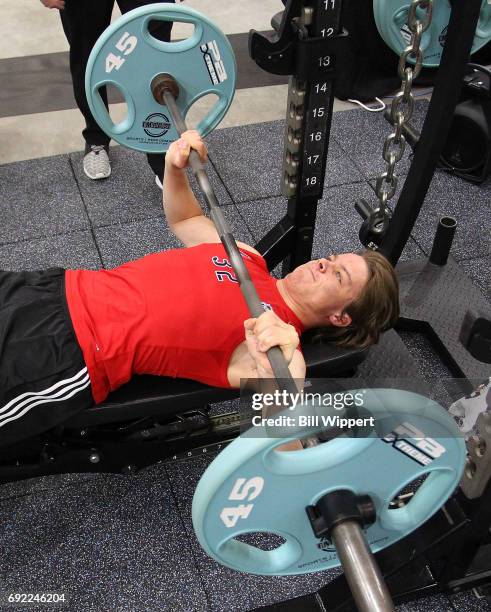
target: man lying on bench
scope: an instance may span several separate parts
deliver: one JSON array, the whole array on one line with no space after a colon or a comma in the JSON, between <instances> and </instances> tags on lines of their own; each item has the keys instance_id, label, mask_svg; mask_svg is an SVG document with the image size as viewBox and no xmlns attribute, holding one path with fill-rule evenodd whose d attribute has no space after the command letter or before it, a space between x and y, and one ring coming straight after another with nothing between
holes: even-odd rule
<instances>
[{"instance_id":1,"label":"man lying on bench","mask_svg":"<svg viewBox=\"0 0 491 612\"><path fill-rule=\"evenodd\" d=\"M172 231L187 248L153 254L111 270L90 271L53 269L31 272L0 272L0 445L5 445L52 428L80 410L102 402L110 392L127 382L135 374L148 374L191 379L219 387L240 387L240 379L273 376L265 353L271 346L280 346L294 378L303 379L306 365L298 346L301 332L320 327L338 342L354 346L366 346L378 340L380 332L392 326L398 318L398 284L393 269L383 255L370 251L330 256L303 264L279 281L270 276L264 260L253 247L237 243L266 312L257 319L251 319L215 227L203 213L190 188L185 170L191 146L205 160L208 152L197 131L188 131L168 149L163 194L165 215Z\"/></svg>"}]
</instances>

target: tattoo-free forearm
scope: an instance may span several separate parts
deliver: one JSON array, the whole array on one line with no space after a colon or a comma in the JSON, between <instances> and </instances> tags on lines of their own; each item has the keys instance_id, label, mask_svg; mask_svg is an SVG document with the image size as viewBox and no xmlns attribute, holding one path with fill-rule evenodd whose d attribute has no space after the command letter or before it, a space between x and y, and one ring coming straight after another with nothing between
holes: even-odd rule
<instances>
[{"instance_id":1,"label":"tattoo-free forearm","mask_svg":"<svg viewBox=\"0 0 491 612\"><path fill-rule=\"evenodd\" d=\"M163 207L166 218L170 227L181 221L204 214L190 187L186 171L173 166L167 165L165 169L163 187Z\"/></svg>"}]
</instances>

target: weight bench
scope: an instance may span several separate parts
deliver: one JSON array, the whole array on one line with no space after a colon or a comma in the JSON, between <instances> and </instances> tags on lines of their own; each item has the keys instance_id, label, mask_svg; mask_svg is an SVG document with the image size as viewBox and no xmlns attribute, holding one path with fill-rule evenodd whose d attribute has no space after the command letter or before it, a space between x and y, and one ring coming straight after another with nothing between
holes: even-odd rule
<instances>
[{"instance_id":1,"label":"weight bench","mask_svg":"<svg viewBox=\"0 0 491 612\"><path fill-rule=\"evenodd\" d=\"M165 460L181 458L220 449L224 444L238 435L240 422L239 413L234 410L225 415L210 416L211 404L239 398L240 390L211 387L194 381L144 375L137 376L108 396L104 403L80 412L53 429L8 448L0 448L0 483L45 475L75 472L102 472L131 473L143 467ZM307 376L312 378L349 377L366 357L369 349L342 348L331 344L313 344L305 343L302 347L307 366Z\"/></svg>"}]
</instances>

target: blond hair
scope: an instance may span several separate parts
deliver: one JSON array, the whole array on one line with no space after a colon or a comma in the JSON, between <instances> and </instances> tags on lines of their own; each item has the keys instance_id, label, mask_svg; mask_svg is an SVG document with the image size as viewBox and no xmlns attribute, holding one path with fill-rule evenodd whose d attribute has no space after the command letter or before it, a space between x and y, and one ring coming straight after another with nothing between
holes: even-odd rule
<instances>
[{"instance_id":1,"label":"blond hair","mask_svg":"<svg viewBox=\"0 0 491 612\"><path fill-rule=\"evenodd\" d=\"M351 317L351 322L348 326L342 327L332 326L314 329L307 332L311 341L332 341L341 346L365 347L378 342L381 332L388 330L395 325L399 316L399 286L397 277L391 264L383 255L376 251L366 250L360 254L367 264L369 277L360 295L344 308L343 312Z\"/></svg>"}]
</instances>

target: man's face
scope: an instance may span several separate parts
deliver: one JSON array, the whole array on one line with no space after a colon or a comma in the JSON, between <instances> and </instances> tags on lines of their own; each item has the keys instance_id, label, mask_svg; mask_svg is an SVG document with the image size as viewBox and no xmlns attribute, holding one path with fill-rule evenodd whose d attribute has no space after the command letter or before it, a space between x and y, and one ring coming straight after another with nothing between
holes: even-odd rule
<instances>
[{"instance_id":1,"label":"man's face","mask_svg":"<svg viewBox=\"0 0 491 612\"><path fill-rule=\"evenodd\" d=\"M351 252L311 261L298 267L285 278L290 292L294 292L296 298L306 305L315 313L328 315L341 313L348 304L359 297L368 279L368 268L364 258Z\"/></svg>"}]
</instances>

